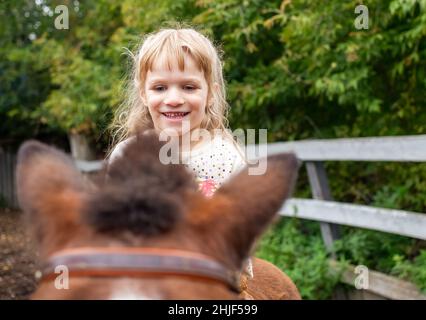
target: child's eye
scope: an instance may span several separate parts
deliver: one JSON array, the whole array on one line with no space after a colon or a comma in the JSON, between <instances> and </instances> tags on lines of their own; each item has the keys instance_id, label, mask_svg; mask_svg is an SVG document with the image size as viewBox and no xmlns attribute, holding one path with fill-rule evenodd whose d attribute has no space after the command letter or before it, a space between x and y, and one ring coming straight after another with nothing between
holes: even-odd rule
<instances>
[{"instance_id":1,"label":"child's eye","mask_svg":"<svg viewBox=\"0 0 426 320\"><path fill-rule=\"evenodd\" d=\"M166 90L166 86L160 85L156 85L158 86L154 86L153 89L156 91L162 91Z\"/></svg>"},{"instance_id":2,"label":"child's eye","mask_svg":"<svg viewBox=\"0 0 426 320\"><path fill-rule=\"evenodd\" d=\"M197 88L193 85L185 85L184 87L184 91L185 90L191 91L196 89Z\"/></svg>"}]
</instances>

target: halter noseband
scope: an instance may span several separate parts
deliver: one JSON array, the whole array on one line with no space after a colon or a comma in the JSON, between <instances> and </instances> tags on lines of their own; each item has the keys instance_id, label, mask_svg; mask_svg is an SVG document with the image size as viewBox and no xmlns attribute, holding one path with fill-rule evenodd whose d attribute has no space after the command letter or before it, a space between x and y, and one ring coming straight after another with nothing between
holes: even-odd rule
<instances>
[{"instance_id":1,"label":"halter noseband","mask_svg":"<svg viewBox=\"0 0 426 320\"><path fill-rule=\"evenodd\" d=\"M42 281L54 279L58 274L54 272L57 266L63 266L67 267L70 277L143 277L170 276L180 276L192 278L196 278L207 281L219 282L231 288L233 291L240 292L240 288L239 273L231 271L220 263L205 255L182 250L157 248L137 248L107 247L105 248L75 248L62 250L52 255L42 270Z\"/></svg>"}]
</instances>

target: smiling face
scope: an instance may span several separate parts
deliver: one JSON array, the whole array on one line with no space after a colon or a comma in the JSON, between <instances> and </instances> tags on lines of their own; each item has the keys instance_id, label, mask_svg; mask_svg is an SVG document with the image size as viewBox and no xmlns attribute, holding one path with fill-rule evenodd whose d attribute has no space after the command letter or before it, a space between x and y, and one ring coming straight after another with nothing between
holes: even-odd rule
<instances>
[{"instance_id":1,"label":"smiling face","mask_svg":"<svg viewBox=\"0 0 426 320\"><path fill-rule=\"evenodd\" d=\"M180 69L176 61L169 66L164 60L160 58L155 61L151 70L147 71L144 89L142 96L145 105L147 105L155 128L158 132L168 129L173 129L177 131L179 135L186 134L182 129L184 124L187 129L193 130L200 127L202 121L206 114L206 107L209 97L209 88L203 72L197 65L194 60L189 54L185 54L185 61L183 70Z\"/></svg>"}]
</instances>

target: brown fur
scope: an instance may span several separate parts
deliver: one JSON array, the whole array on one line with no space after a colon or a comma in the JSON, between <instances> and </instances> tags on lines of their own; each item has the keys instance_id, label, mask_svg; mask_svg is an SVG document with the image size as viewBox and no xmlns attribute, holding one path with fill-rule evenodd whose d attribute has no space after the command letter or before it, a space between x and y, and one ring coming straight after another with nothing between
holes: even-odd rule
<instances>
[{"instance_id":1,"label":"brown fur","mask_svg":"<svg viewBox=\"0 0 426 320\"><path fill-rule=\"evenodd\" d=\"M163 144L157 139L145 139L141 136L131 140L124 152L124 156L113 162L108 169L105 181L98 187L98 191L89 199L85 216L89 224L97 230L104 233L125 231L126 230L139 235L152 236L166 232L172 228L183 216L187 201L184 194L196 191L196 184L190 173L181 165L163 164L158 160L160 150Z\"/></svg>"},{"instance_id":2,"label":"brown fur","mask_svg":"<svg viewBox=\"0 0 426 320\"><path fill-rule=\"evenodd\" d=\"M170 248L202 253L210 256L235 271L240 270L256 239L273 220L284 199L289 196L296 177L298 162L292 154L285 154L268 157L268 171L262 176L249 176L246 169L220 188L212 198L205 198L197 191L195 181L189 172L181 165L164 165L159 162L158 153L162 145L155 134L149 133L138 137L125 148L123 157L103 171L100 182L93 185L86 184L70 159L64 153L35 141L27 142L21 147L18 157L17 179L19 199L39 246L42 262L51 254L60 249L92 246L104 247L117 246ZM129 286L142 294L164 299L234 299L238 296L220 283L209 283L177 277L168 276L160 278L138 279L106 279L70 278L70 290L56 290L51 281L40 284L34 298L109 298L112 290ZM284 297L300 298L292 281L274 266L255 259L255 278L248 283L248 293L257 298L279 299Z\"/></svg>"},{"instance_id":3,"label":"brown fur","mask_svg":"<svg viewBox=\"0 0 426 320\"><path fill-rule=\"evenodd\" d=\"M243 289L242 296L247 299L262 300L300 300L301 298L297 288L288 276L278 268L272 264L264 260L253 257L252 261L254 278L249 279L247 275L243 275L243 282L246 282Z\"/></svg>"}]
</instances>

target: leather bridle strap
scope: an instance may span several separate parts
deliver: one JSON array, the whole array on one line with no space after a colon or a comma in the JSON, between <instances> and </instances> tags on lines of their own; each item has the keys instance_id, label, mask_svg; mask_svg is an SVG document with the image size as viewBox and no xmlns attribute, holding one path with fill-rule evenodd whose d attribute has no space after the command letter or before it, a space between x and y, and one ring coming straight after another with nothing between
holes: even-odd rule
<instances>
[{"instance_id":1,"label":"leather bridle strap","mask_svg":"<svg viewBox=\"0 0 426 320\"><path fill-rule=\"evenodd\" d=\"M181 276L193 278L198 278L199 280L220 282L226 285L236 292L240 292L240 288L239 273L233 272L218 262L207 256L197 253L181 250L173 249L151 248L123 248L80 248L66 249L56 253L49 258L47 263L42 270L42 280L50 280L58 276L57 266L66 266L69 277L138 277Z\"/></svg>"}]
</instances>

